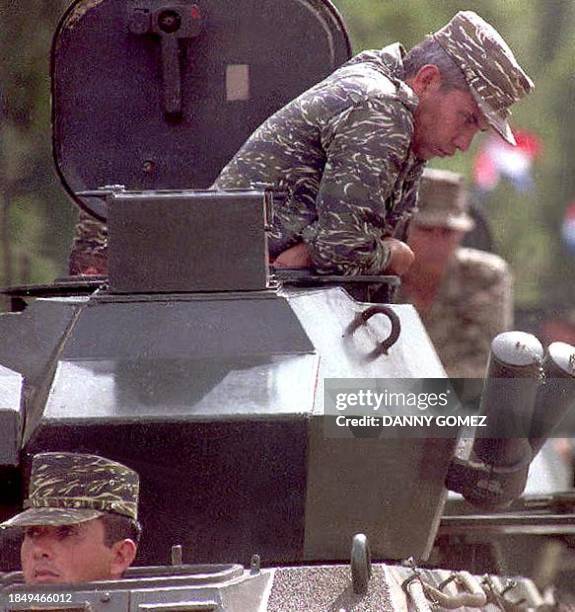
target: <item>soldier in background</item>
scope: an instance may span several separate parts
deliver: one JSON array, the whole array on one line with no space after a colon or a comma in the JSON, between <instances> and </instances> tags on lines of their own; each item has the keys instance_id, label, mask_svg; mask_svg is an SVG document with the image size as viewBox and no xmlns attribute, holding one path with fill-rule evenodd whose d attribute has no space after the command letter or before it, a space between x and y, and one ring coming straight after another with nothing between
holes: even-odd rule
<instances>
[{"instance_id":1,"label":"soldier in background","mask_svg":"<svg viewBox=\"0 0 575 612\"><path fill-rule=\"evenodd\" d=\"M507 264L502 258L494 254L459 246L465 234L473 228L473 221L468 214L468 200L462 176L448 171L426 170L423 176L418 209L411 226L408 241L415 254L415 263L403 279L399 300L414 304L450 377L479 378L484 376L491 343L494 336L510 329L512 322L512 280Z\"/></svg>"},{"instance_id":2,"label":"soldier in background","mask_svg":"<svg viewBox=\"0 0 575 612\"><path fill-rule=\"evenodd\" d=\"M107 275L108 271L107 266L107 237L108 233L106 224L93 217L81 209L75 229L75 234L69 260L69 274L74 276L79 275Z\"/></svg>"},{"instance_id":3,"label":"soldier in background","mask_svg":"<svg viewBox=\"0 0 575 612\"><path fill-rule=\"evenodd\" d=\"M532 84L497 31L472 11L459 12L450 22L407 53L398 42L380 50L363 52L273 115L256 130L221 173L213 186L217 189L248 188L266 184L289 193L285 203L275 208L269 238L270 253L276 267L314 267L318 272L348 274L404 273L413 262L413 254L403 238L415 201L422 170L428 159L453 155L458 151L466 151L477 131L492 127L513 145L514 141L507 119L510 106L532 90ZM78 227L71 257L71 273L83 273L99 260L99 252L105 251L105 235L101 226L88 227L88 219L83 217ZM99 262L95 272L105 272L105 263ZM84 252L94 255L84 266Z\"/></svg>"},{"instance_id":4,"label":"soldier in background","mask_svg":"<svg viewBox=\"0 0 575 612\"><path fill-rule=\"evenodd\" d=\"M122 464L92 454L55 453L40 453L33 457L28 499L24 503L28 509L1 524L1 528L22 528L24 536L21 548L21 561L26 584L48 584L73 583L120 578L134 560L141 531L137 518L139 487L138 474Z\"/></svg>"}]
</instances>

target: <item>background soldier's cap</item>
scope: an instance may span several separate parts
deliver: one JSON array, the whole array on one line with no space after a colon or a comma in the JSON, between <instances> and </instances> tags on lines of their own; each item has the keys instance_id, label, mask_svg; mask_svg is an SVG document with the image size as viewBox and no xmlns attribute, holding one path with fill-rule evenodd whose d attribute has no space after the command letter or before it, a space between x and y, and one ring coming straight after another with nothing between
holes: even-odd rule
<instances>
[{"instance_id":1,"label":"background soldier's cap","mask_svg":"<svg viewBox=\"0 0 575 612\"><path fill-rule=\"evenodd\" d=\"M462 70L474 98L490 125L509 143L515 145L516 143L507 119L510 115L509 107L530 92L534 85L532 81L518 64L511 50L497 31L473 11L459 11L448 24L433 34L434 38Z\"/></svg>"},{"instance_id":2,"label":"background soldier's cap","mask_svg":"<svg viewBox=\"0 0 575 612\"><path fill-rule=\"evenodd\" d=\"M418 210L413 220L416 225L446 227L453 230L468 231L474 227L474 221L467 213L468 203L464 181L462 175L453 172L442 170L426 169L423 174L418 197Z\"/></svg>"},{"instance_id":3,"label":"background soldier's cap","mask_svg":"<svg viewBox=\"0 0 575 612\"><path fill-rule=\"evenodd\" d=\"M26 510L0 525L0 527L18 527L40 525L50 525L54 526L79 523L99 517L106 513L122 515L137 520L137 512L139 488L139 478L137 473L124 465L102 457L84 454L51 452L38 454L33 456L28 498L24 503Z\"/></svg>"}]
</instances>

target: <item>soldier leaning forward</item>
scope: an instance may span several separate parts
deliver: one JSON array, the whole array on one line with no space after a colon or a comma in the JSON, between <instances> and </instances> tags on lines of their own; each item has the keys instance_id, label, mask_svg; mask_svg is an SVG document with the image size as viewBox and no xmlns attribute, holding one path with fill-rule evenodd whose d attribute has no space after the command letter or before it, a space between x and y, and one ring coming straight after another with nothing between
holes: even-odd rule
<instances>
[{"instance_id":1,"label":"soldier leaning forward","mask_svg":"<svg viewBox=\"0 0 575 612\"><path fill-rule=\"evenodd\" d=\"M363 52L270 117L252 135L223 170L214 185L214 189L243 188L264 184L288 191L287 201L274 210L273 228L270 237L270 253L276 266L302 267L313 266L318 272L351 274L388 272L402 274L414 260L412 250L401 240L415 203L418 185L425 162L433 157L445 157L467 149L477 131L492 127L511 143L515 143L507 119L510 106L530 91L533 84L496 30L473 12L465 10L407 54L398 42L381 50ZM77 240L75 254L83 249Z\"/></svg>"},{"instance_id":2,"label":"soldier leaning forward","mask_svg":"<svg viewBox=\"0 0 575 612\"><path fill-rule=\"evenodd\" d=\"M349 274L390 272L403 273L413 257L410 249L392 237L403 238L404 226L415 205L417 188L425 162L433 157L444 157L467 149L478 130L491 126L510 142L515 143L507 121L509 107L532 89L532 84L499 34L473 11L459 12L448 24L406 54L399 43L381 50L363 52L282 109L261 125L219 175L215 188L249 187L255 183L269 183L292 193L286 204L276 209L270 249L275 265L296 267L311 265L319 271Z\"/></svg>"}]
</instances>

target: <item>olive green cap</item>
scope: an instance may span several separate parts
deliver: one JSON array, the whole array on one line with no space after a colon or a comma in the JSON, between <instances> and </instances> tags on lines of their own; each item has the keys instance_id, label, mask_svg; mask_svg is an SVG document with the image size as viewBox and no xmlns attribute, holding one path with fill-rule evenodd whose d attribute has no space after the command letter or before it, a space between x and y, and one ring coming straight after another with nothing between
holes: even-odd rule
<instances>
[{"instance_id":1,"label":"olive green cap","mask_svg":"<svg viewBox=\"0 0 575 612\"><path fill-rule=\"evenodd\" d=\"M137 473L122 464L96 455L52 452L38 454L33 456L28 498L24 503L25 511L2 523L0 527L19 527L39 525L49 525L54 526L79 523L100 517L106 513L122 515L137 521L137 513L139 489L139 478Z\"/></svg>"},{"instance_id":2,"label":"olive green cap","mask_svg":"<svg viewBox=\"0 0 575 612\"><path fill-rule=\"evenodd\" d=\"M467 212L468 208L468 201L463 176L457 173L444 170L426 169L423 174L419 190L418 205L418 210L413 219L414 224L432 227L446 227L450 229L461 231L470 231L474 226L474 222Z\"/></svg>"},{"instance_id":3,"label":"olive green cap","mask_svg":"<svg viewBox=\"0 0 575 612\"><path fill-rule=\"evenodd\" d=\"M515 140L508 122L510 114L510 106L522 98L533 89L534 84L517 62L511 50L497 31L488 23L473 11L459 11L448 24L433 34L435 40L461 69L474 98L489 124L509 143L515 145Z\"/></svg>"}]
</instances>

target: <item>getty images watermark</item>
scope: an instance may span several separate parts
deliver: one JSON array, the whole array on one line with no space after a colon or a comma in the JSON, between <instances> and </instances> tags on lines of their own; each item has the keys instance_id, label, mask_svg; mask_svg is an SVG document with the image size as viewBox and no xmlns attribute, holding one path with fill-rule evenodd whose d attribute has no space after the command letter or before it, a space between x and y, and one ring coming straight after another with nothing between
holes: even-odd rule
<instances>
[{"instance_id":1,"label":"getty images watermark","mask_svg":"<svg viewBox=\"0 0 575 612\"><path fill-rule=\"evenodd\" d=\"M487 417L478 413L481 384L473 379L456 381L448 379L326 379L324 389L325 434L330 437L453 437L459 435L462 429L470 429L487 427Z\"/></svg>"}]
</instances>

